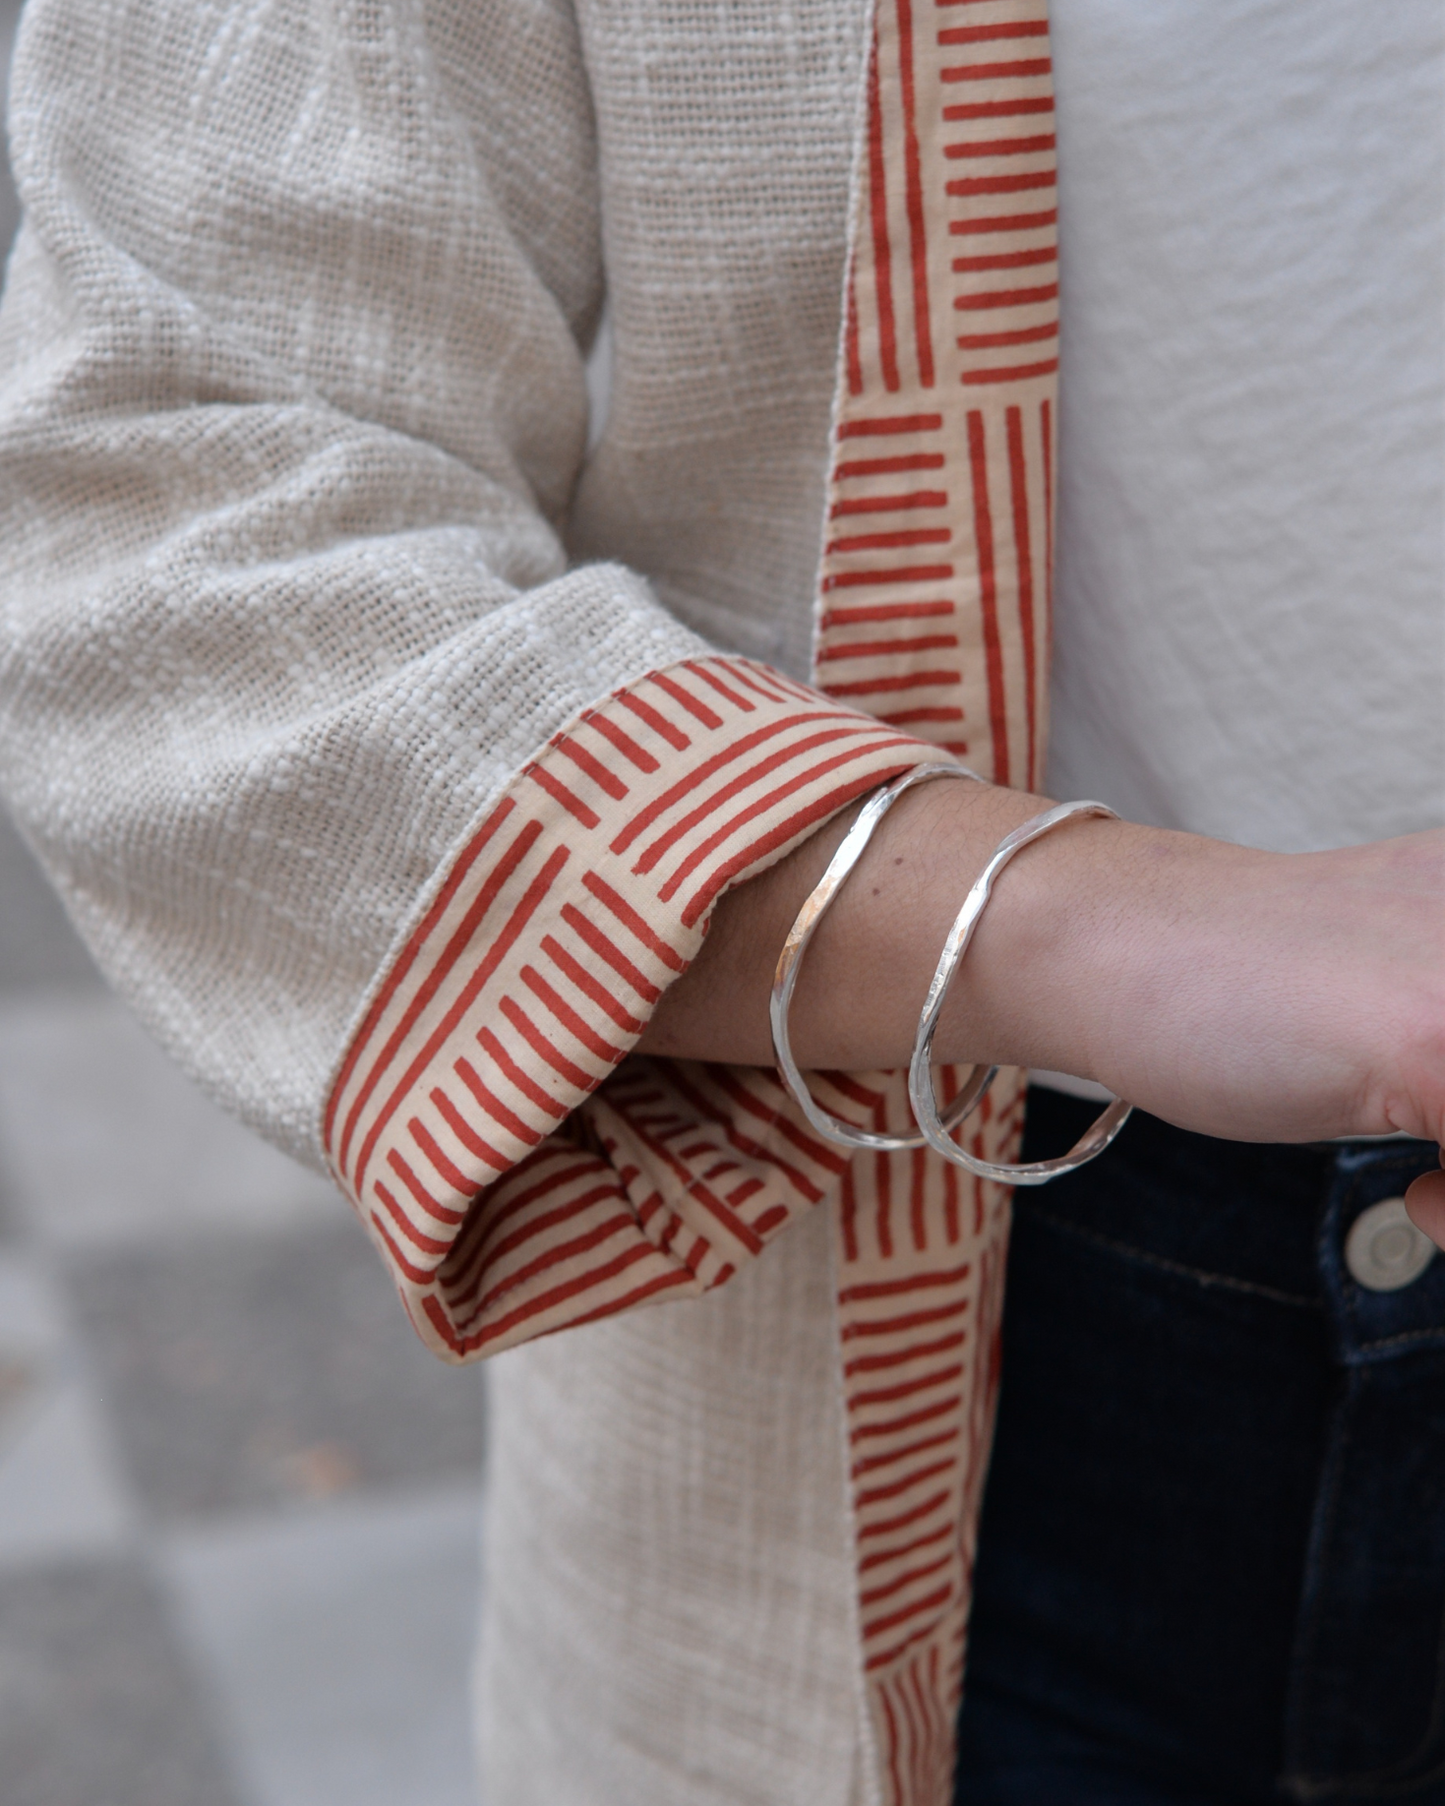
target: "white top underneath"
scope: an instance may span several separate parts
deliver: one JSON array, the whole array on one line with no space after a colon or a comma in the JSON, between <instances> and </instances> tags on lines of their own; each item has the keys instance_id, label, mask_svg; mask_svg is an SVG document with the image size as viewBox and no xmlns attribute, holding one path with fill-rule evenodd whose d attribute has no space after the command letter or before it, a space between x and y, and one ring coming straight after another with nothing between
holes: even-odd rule
<instances>
[{"instance_id":1,"label":"white top underneath","mask_svg":"<svg viewBox=\"0 0 1445 1806\"><path fill-rule=\"evenodd\" d=\"M1055 797L1097 796L1131 818L1280 850L1320 849L1409 831L1445 820L1445 213L1445 10L1437 0L1209 0L1054 0L1062 236L1063 354L1053 750L1047 785Z\"/></svg>"}]
</instances>

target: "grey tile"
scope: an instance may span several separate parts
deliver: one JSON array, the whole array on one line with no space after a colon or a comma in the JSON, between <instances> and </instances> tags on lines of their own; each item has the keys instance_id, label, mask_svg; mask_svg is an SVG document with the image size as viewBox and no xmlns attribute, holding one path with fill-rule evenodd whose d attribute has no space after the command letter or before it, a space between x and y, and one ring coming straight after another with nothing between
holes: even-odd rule
<instances>
[{"instance_id":1,"label":"grey tile","mask_svg":"<svg viewBox=\"0 0 1445 1806\"><path fill-rule=\"evenodd\" d=\"M30 1230L54 1245L84 1245L218 1226L267 1229L299 1222L344 1221L348 1208L336 1190L229 1119L186 1080L117 1001L104 995L93 997L10 999L0 1006L0 1161L17 1211Z\"/></svg>"},{"instance_id":2,"label":"grey tile","mask_svg":"<svg viewBox=\"0 0 1445 1806\"><path fill-rule=\"evenodd\" d=\"M112 1552L132 1546L137 1531L133 1503L119 1466L109 1427L74 1353L61 1292L37 1260L17 1254L0 1255L0 1567Z\"/></svg>"},{"instance_id":3,"label":"grey tile","mask_svg":"<svg viewBox=\"0 0 1445 1806\"><path fill-rule=\"evenodd\" d=\"M8 1806L236 1806L203 1688L197 1685L168 1623L163 1595L137 1562L55 1568L0 1577L0 1796Z\"/></svg>"},{"instance_id":4,"label":"grey tile","mask_svg":"<svg viewBox=\"0 0 1445 1806\"><path fill-rule=\"evenodd\" d=\"M7 1159L3 1133L0 1131L0 1248L23 1241L27 1234L27 1226L19 1205L18 1188ZM0 1004L0 1015L3 1015L3 1004Z\"/></svg>"},{"instance_id":5,"label":"grey tile","mask_svg":"<svg viewBox=\"0 0 1445 1806\"><path fill-rule=\"evenodd\" d=\"M69 1257L66 1269L87 1346L136 1487L154 1512L170 1517L327 1497L367 1486L415 1486L442 1477L475 1476L482 1456L481 1373L442 1366L418 1342L376 1256L357 1227L266 1237L207 1238L171 1251L136 1248Z\"/></svg>"},{"instance_id":6,"label":"grey tile","mask_svg":"<svg viewBox=\"0 0 1445 1806\"><path fill-rule=\"evenodd\" d=\"M83 1388L64 1382L47 1386L0 1454L0 1570L66 1557L112 1553L134 1545L135 1519L128 1488L117 1468L106 1426Z\"/></svg>"},{"instance_id":7,"label":"grey tile","mask_svg":"<svg viewBox=\"0 0 1445 1806\"><path fill-rule=\"evenodd\" d=\"M4 1163L3 1145L0 1145L0 1248L23 1239L24 1230L15 1199L15 1187Z\"/></svg>"},{"instance_id":8,"label":"grey tile","mask_svg":"<svg viewBox=\"0 0 1445 1806\"><path fill-rule=\"evenodd\" d=\"M476 1806L469 1727L468 1686L476 1609L477 1502L473 1491L421 1499L353 1502L245 1524L228 1523L175 1536L163 1558L177 1596L179 1618L208 1660L229 1730L228 1744L257 1806Z\"/></svg>"},{"instance_id":9,"label":"grey tile","mask_svg":"<svg viewBox=\"0 0 1445 1806\"><path fill-rule=\"evenodd\" d=\"M59 901L5 812L0 808L0 992L58 988L98 989L103 981L71 925ZM15 203L7 168L0 153L0 256L7 250L15 221ZM8 37L10 22L0 8L0 81L8 66Z\"/></svg>"}]
</instances>

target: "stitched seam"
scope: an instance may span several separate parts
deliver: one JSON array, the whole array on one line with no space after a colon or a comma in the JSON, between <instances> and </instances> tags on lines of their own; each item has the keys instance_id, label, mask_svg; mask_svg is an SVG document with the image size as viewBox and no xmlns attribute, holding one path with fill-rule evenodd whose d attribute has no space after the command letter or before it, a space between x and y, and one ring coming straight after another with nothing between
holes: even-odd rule
<instances>
[{"instance_id":1,"label":"stitched seam","mask_svg":"<svg viewBox=\"0 0 1445 1806\"><path fill-rule=\"evenodd\" d=\"M1359 1343L1357 1350L1359 1354L1430 1341L1445 1343L1445 1328L1438 1327L1431 1329L1423 1329L1399 1333L1393 1336Z\"/></svg>"}]
</instances>

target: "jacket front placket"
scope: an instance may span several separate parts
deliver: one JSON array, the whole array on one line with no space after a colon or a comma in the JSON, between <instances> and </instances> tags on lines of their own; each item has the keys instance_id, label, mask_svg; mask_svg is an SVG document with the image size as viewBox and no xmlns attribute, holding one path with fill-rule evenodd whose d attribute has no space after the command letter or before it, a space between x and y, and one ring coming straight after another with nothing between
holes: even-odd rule
<instances>
[{"instance_id":1,"label":"jacket front placket","mask_svg":"<svg viewBox=\"0 0 1445 1806\"><path fill-rule=\"evenodd\" d=\"M1042 770L1046 725L1058 351L1057 213L1051 68L1046 0L877 0L859 137L815 646L817 688L944 749L996 783L1033 789ZM837 1218L837 1312L857 1578L857 1624L874 1798L891 1806L944 1806L951 1799L955 1720L960 1696L977 1511L992 1429L1010 1192L973 1178L930 1150L856 1155L844 1176ZM912 1127L903 1072L822 1081L819 1101L880 1129ZM1024 1074L1003 1074L962 1136L989 1159L1013 1158L1021 1125Z\"/></svg>"}]
</instances>

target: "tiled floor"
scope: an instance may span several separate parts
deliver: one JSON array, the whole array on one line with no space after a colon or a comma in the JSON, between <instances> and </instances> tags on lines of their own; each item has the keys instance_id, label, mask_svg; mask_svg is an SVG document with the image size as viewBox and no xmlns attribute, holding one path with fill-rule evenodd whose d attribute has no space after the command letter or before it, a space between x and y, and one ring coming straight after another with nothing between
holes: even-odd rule
<instances>
[{"instance_id":1,"label":"tiled floor","mask_svg":"<svg viewBox=\"0 0 1445 1806\"><path fill-rule=\"evenodd\" d=\"M339 1197L228 1122L178 1076L98 983L22 849L0 822L0 1802L13 1806L474 1806L466 1693L476 1595L475 1532L483 1421L480 1374L443 1369L417 1344L375 1259Z\"/></svg>"}]
</instances>

